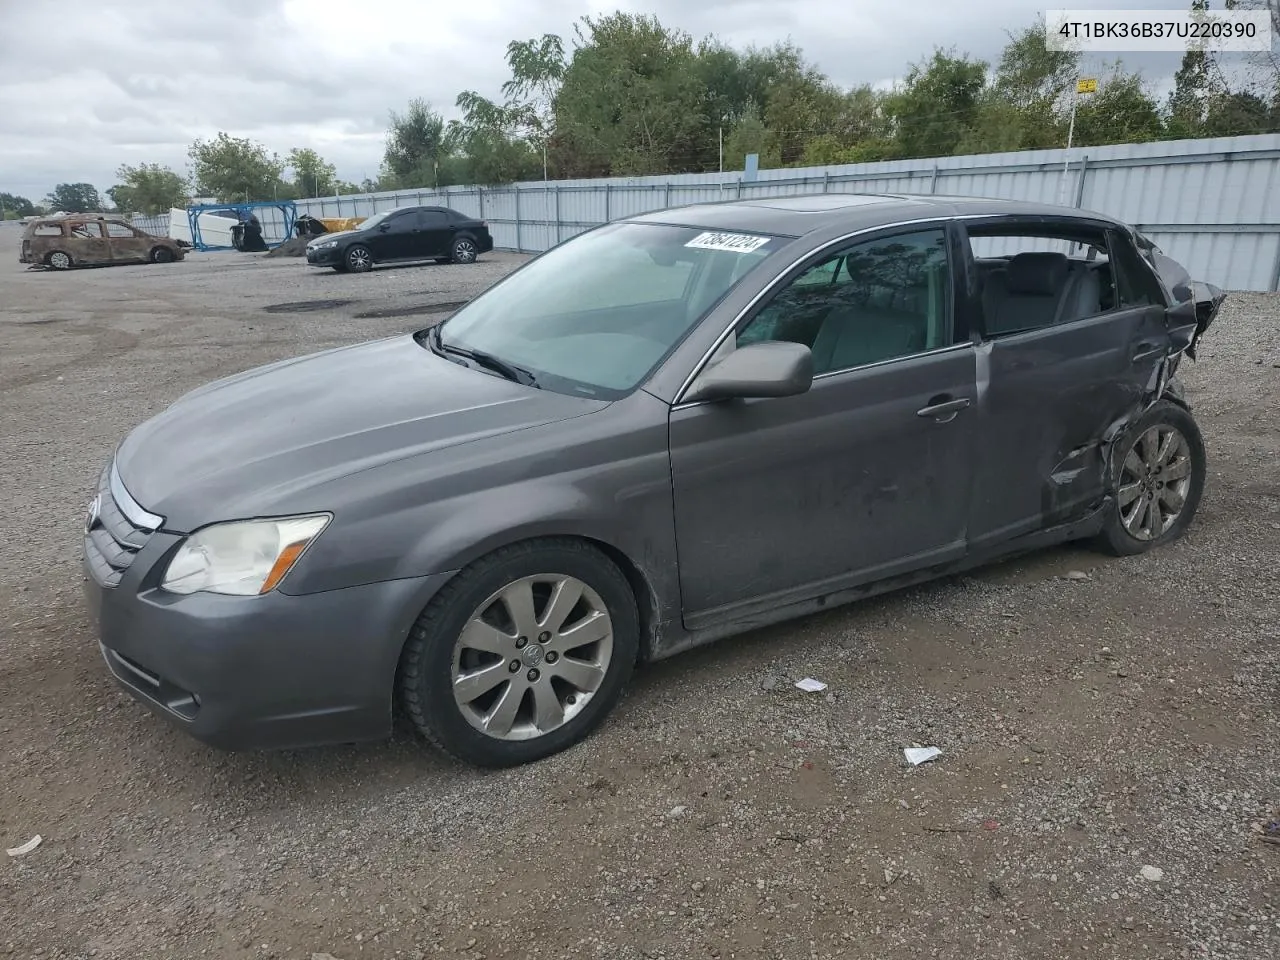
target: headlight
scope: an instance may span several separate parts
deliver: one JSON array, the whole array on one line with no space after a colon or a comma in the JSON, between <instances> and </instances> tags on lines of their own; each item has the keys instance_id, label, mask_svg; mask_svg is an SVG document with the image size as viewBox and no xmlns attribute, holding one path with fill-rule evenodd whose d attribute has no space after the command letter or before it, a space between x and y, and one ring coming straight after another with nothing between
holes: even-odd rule
<instances>
[{"instance_id":1,"label":"headlight","mask_svg":"<svg viewBox=\"0 0 1280 960\"><path fill-rule=\"evenodd\" d=\"M229 595L254 595L268 593L276 587L331 519L327 514L274 520L259 520L215 524L190 535L182 544L168 565L161 585L163 589L180 594L189 594L201 591Z\"/></svg>"},{"instance_id":2,"label":"headlight","mask_svg":"<svg viewBox=\"0 0 1280 960\"><path fill-rule=\"evenodd\" d=\"M309 244L310 247L317 250L322 249L336 247L339 242L335 240L329 240L324 242Z\"/></svg>"}]
</instances>

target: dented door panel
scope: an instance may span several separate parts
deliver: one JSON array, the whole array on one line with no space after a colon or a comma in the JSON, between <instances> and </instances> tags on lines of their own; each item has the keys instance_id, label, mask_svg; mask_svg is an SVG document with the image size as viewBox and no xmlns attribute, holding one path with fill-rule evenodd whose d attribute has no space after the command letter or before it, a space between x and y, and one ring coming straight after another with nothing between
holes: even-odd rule
<instances>
[{"instance_id":1,"label":"dented door panel","mask_svg":"<svg viewBox=\"0 0 1280 960\"><path fill-rule=\"evenodd\" d=\"M1163 307L1139 307L983 343L978 352L980 426L970 536L974 549L1073 518L1100 501L1105 491L1106 439L1115 422L1140 406L1169 349Z\"/></svg>"}]
</instances>

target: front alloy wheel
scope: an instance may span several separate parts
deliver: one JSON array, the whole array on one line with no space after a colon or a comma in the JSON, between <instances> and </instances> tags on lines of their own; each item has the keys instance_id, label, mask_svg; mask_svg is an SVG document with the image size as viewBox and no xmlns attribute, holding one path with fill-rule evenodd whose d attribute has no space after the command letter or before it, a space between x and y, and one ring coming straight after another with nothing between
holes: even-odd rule
<instances>
[{"instance_id":1,"label":"front alloy wheel","mask_svg":"<svg viewBox=\"0 0 1280 960\"><path fill-rule=\"evenodd\" d=\"M373 265L373 259L369 250L361 245L357 245L348 249L345 256L345 264L350 272L367 272L371 270Z\"/></svg>"},{"instance_id":2,"label":"front alloy wheel","mask_svg":"<svg viewBox=\"0 0 1280 960\"><path fill-rule=\"evenodd\" d=\"M57 270L66 270L71 268L72 264L72 259L69 254L62 251L55 251L49 255L47 263L50 267Z\"/></svg>"},{"instance_id":3,"label":"front alloy wheel","mask_svg":"<svg viewBox=\"0 0 1280 960\"><path fill-rule=\"evenodd\" d=\"M608 557L582 541L551 539L515 544L482 558L460 572L437 595L418 619L402 654L399 687L401 702L417 729L431 742L461 760L484 766L507 766L532 761L567 748L587 735L619 700L636 658L640 633L635 598L628 580Z\"/></svg>"},{"instance_id":4,"label":"front alloy wheel","mask_svg":"<svg viewBox=\"0 0 1280 960\"><path fill-rule=\"evenodd\" d=\"M565 575L521 578L494 593L476 609L456 642L451 677L455 703L468 722L479 731L499 740L525 740L551 733L582 712L604 681L613 652L613 629L609 612L598 594L579 579Z\"/></svg>"}]
</instances>

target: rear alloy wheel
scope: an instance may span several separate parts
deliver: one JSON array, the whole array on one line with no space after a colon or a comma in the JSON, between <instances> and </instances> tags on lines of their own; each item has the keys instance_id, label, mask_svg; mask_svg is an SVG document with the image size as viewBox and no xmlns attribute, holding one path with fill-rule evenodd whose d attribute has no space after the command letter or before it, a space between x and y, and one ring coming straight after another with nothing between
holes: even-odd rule
<instances>
[{"instance_id":1,"label":"rear alloy wheel","mask_svg":"<svg viewBox=\"0 0 1280 960\"><path fill-rule=\"evenodd\" d=\"M52 268L58 270L67 270L71 268L73 264L71 256L65 252L61 251L55 251L47 256L47 264Z\"/></svg>"},{"instance_id":2,"label":"rear alloy wheel","mask_svg":"<svg viewBox=\"0 0 1280 960\"><path fill-rule=\"evenodd\" d=\"M609 559L586 543L556 540L522 544L500 550L465 569L433 600L414 627L402 659L401 698L412 721L425 737L460 760L483 766L508 766L533 761L566 748L586 736L618 701L636 659L638 623L634 596L625 577Z\"/></svg>"},{"instance_id":3,"label":"rear alloy wheel","mask_svg":"<svg viewBox=\"0 0 1280 960\"><path fill-rule=\"evenodd\" d=\"M156 247L151 253L150 259L155 263L168 263L173 262L175 258L173 253L169 248L163 247Z\"/></svg>"},{"instance_id":4,"label":"rear alloy wheel","mask_svg":"<svg viewBox=\"0 0 1280 960\"><path fill-rule=\"evenodd\" d=\"M1178 537L1193 520L1203 493L1206 471L1206 458L1201 434L1191 414L1182 407L1167 400L1156 404L1131 427L1117 448L1118 464L1115 479L1115 503L1102 534L1102 544L1110 552L1120 555L1131 555L1144 552Z\"/></svg>"},{"instance_id":5,"label":"rear alloy wheel","mask_svg":"<svg viewBox=\"0 0 1280 960\"><path fill-rule=\"evenodd\" d=\"M348 249L344 258L347 269L352 272L367 272L371 270L373 265L373 259L369 250L365 246L357 245Z\"/></svg>"},{"instance_id":6,"label":"rear alloy wheel","mask_svg":"<svg viewBox=\"0 0 1280 960\"><path fill-rule=\"evenodd\" d=\"M454 263L463 264L469 264L476 261L478 254L477 246L471 238L462 237L455 240L452 247L452 259Z\"/></svg>"}]
</instances>

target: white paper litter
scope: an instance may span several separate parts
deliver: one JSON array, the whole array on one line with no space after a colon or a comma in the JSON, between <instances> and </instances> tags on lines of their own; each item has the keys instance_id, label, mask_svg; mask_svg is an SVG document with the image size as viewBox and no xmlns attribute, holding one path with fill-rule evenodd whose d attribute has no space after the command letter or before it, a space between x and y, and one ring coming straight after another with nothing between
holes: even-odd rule
<instances>
[{"instance_id":1,"label":"white paper litter","mask_svg":"<svg viewBox=\"0 0 1280 960\"><path fill-rule=\"evenodd\" d=\"M795 686L801 690L807 692L821 692L827 688L827 684L813 678L807 677L796 682Z\"/></svg>"},{"instance_id":2,"label":"white paper litter","mask_svg":"<svg viewBox=\"0 0 1280 960\"><path fill-rule=\"evenodd\" d=\"M37 848L42 842L42 836L36 835L27 842L17 847L6 849L7 855L11 857L19 857L31 852Z\"/></svg>"},{"instance_id":3,"label":"white paper litter","mask_svg":"<svg viewBox=\"0 0 1280 960\"><path fill-rule=\"evenodd\" d=\"M921 764L934 759L941 755L941 749L936 747L913 747L911 748L904 748L904 756L913 766Z\"/></svg>"}]
</instances>

